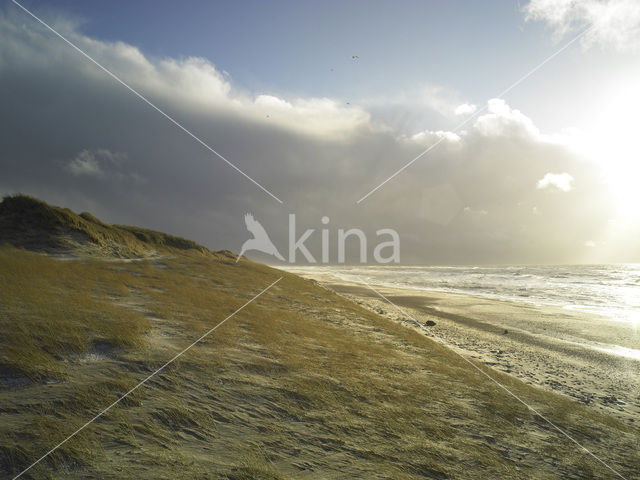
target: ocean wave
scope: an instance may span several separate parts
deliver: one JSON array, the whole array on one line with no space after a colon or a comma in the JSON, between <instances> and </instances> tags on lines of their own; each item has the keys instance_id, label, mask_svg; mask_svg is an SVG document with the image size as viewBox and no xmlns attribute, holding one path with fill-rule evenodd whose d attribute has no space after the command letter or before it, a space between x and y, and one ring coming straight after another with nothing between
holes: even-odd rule
<instances>
[{"instance_id":1,"label":"ocean wave","mask_svg":"<svg viewBox=\"0 0 640 480\"><path fill-rule=\"evenodd\" d=\"M370 266L347 266L293 267L292 270L322 272L329 273L344 281L365 281L376 284L416 290L430 290L462 294L468 294L495 299L556 306L602 314L617 319L637 318L640 305L640 289L636 288L640 280L640 269L635 265L524 266L513 266Z\"/></svg>"}]
</instances>

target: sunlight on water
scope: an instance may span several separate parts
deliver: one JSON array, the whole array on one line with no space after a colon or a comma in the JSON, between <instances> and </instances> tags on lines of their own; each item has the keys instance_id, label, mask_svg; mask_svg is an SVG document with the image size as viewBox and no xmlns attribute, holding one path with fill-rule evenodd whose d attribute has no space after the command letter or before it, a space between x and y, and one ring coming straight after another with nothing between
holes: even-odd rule
<instances>
[{"instance_id":1,"label":"sunlight on water","mask_svg":"<svg viewBox=\"0 0 640 480\"><path fill-rule=\"evenodd\" d=\"M366 281L381 285L419 290L430 290L473 295L493 299L523 302L536 305L549 305L601 315L613 320L631 324L637 333L640 326L640 266L635 264L612 265L540 266L440 266L436 267L396 266L344 266L290 267L292 271L302 273L306 271L320 273L325 272L348 282Z\"/></svg>"},{"instance_id":2,"label":"sunlight on water","mask_svg":"<svg viewBox=\"0 0 640 480\"><path fill-rule=\"evenodd\" d=\"M616 345L611 347L594 347L596 350L604 352L637 360L640 360L640 350L628 348Z\"/></svg>"}]
</instances>

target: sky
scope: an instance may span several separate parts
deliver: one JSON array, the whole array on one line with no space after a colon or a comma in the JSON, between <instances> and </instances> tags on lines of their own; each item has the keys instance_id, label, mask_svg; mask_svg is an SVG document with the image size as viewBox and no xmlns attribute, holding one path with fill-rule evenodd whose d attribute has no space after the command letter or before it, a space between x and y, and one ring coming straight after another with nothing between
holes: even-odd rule
<instances>
[{"instance_id":1,"label":"sky","mask_svg":"<svg viewBox=\"0 0 640 480\"><path fill-rule=\"evenodd\" d=\"M107 222L140 225L192 238L210 248L237 251L249 237L243 215L250 212L265 228L277 248L286 253L290 244L290 214L296 214L296 239L307 229L316 229L305 244L319 262L323 228L328 231L330 261L337 261L337 229L359 228L367 235L369 263L381 229L394 229L400 236L401 264L585 263L640 262L638 190L640 150L634 126L640 106L640 5L630 0L547 0L517 1L183 2L58 1L54 3L25 0L21 4L128 86L113 78L11 1L0 1L0 195L23 192L78 211L90 211ZM359 262L357 241L347 243L347 262ZM150 106L127 86L161 110Z\"/></svg>"}]
</instances>

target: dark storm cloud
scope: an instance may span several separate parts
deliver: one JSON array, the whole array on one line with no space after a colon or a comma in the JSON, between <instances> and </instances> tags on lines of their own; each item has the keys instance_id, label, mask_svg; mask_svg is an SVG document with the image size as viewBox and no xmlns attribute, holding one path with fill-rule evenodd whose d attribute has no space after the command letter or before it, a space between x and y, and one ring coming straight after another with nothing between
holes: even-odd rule
<instances>
[{"instance_id":1,"label":"dark storm cloud","mask_svg":"<svg viewBox=\"0 0 640 480\"><path fill-rule=\"evenodd\" d=\"M71 25L55 24L82 48L285 202L279 204L71 48L26 17L4 11L0 20L0 193L25 192L79 211L87 210L110 222L137 224L190 237L214 249L238 250L247 237L242 214L252 212L282 251L288 251L288 213L296 213L299 233L308 228L322 229L321 216L329 215L332 242L338 228L362 228L375 246L377 228L395 228L402 238L402 262L470 263L485 262L576 261L588 253L584 242L595 242L610 218L607 194L596 171L568 149L562 139L541 134L527 117L496 99L465 135L429 131L414 135L384 125L380 118L372 120L367 110L329 99L299 98L287 99L238 91L230 80L205 59L149 59L132 46L82 37ZM358 206L355 201L444 135L445 141ZM573 177L573 188L567 192L535 188L546 173L566 173ZM320 235L318 231L307 244L318 258ZM433 191L454 193L433 195Z\"/></svg>"}]
</instances>

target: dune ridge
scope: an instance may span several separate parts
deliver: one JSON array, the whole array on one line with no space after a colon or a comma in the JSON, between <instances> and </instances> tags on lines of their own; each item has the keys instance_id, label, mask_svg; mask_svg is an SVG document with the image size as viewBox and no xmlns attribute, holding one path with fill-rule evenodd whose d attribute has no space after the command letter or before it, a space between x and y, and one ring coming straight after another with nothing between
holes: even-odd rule
<instances>
[{"instance_id":1,"label":"dune ridge","mask_svg":"<svg viewBox=\"0 0 640 480\"><path fill-rule=\"evenodd\" d=\"M279 283L139 389L27 472L22 478L147 478L276 479L355 478L380 479L569 478L615 478L614 474L469 367L461 358L432 339L301 277L243 259L236 264L234 255L145 242L161 255L140 256L136 261L105 257L104 251L67 260L5 244L0 251L0 477L12 478L81 425L279 277ZM477 361L478 368L488 371L627 478L638 478L640 429L558 394L528 385ZM4 239L26 235L36 246L59 240L42 238L44 227L23 222L20 231L3 231ZM131 243L121 251L135 253Z\"/></svg>"}]
</instances>

